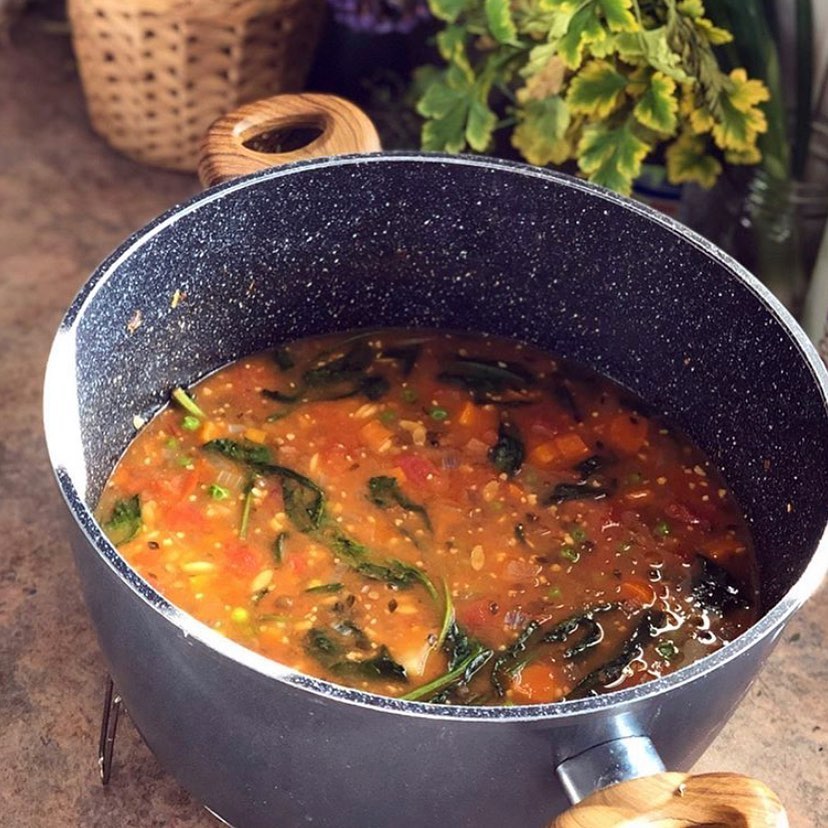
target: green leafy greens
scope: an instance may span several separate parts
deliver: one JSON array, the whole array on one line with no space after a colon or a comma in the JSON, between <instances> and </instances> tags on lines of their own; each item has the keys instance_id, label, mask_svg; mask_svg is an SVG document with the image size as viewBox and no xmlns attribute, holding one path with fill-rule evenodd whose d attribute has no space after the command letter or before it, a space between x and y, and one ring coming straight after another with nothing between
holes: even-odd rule
<instances>
[{"instance_id":1,"label":"green leafy greens","mask_svg":"<svg viewBox=\"0 0 828 828\"><path fill-rule=\"evenodd\" d=\"M396 505L407 511L417 513L421 518L426 528L431 532L432 528L430 519L425 507L413 501L402 492L395 477L387 476L374 476L368 480L368 498L370 502L384 510Z\"/></svg>"},{"instance_id":2,"label":"green leafy greens","mask_svg":"<svg viewBox=\"0 0 828 828\"><path fill-rule=\"evenodd\" d=\"M132 540L139 532L142 525L140 499L138 494L128 498L117 500L113 507L110 518L104 525L106 533L112 543L117 546Z\"/></svg>"}]
</instances>

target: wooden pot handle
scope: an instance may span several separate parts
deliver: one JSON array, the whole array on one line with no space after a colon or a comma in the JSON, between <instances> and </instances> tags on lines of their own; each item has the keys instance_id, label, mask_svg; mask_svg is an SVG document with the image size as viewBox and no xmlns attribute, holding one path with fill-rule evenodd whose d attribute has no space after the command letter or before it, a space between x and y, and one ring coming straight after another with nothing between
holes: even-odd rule
<instances>
[{"instance_id":1,"label":"wooden pot handle","mask_svg":"<svg viewBox=\"0 0 828 828\"><path fill-rule=\"evenodd\" d=\"M787 828L788 822L785 811L777 796L763 783L753 778L731 773L690 774L666 772L622 782L597 791L575 805L555 820L549 828L641 828L646 825L661 828L698 828L704 826L735 828Z\"/></svg>"},{"instance_id":2,"label":"wooden pot handle","mask_svg":"<svg viewBox=\"0 0 828 828\"><path fill-rule=\"evenodd\" d=\"M373 152L381 149L379 138L373 124L364 112L350 102L336 96L320 94L284 94L247 104L216 120L209 129L202 142L198 168L199 178L204 186L211 186L245 174L299 160L353 153ZM262 151L261 147L277 134L299 129L318 130L319 134L304 146L288 151ZM252 143L259 148L245 146Z\"/></svg>"}]
</instances>

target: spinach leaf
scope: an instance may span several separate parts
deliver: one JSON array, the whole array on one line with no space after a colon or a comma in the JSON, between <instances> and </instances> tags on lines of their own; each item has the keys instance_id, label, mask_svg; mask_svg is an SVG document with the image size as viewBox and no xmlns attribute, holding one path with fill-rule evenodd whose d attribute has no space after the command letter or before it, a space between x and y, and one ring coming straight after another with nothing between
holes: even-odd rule
<instances>
[{"instance_id":1,"label":"spinach leaf","mask_svg":"<svg viewBox=\"0 0 828 828\"><path fill-rule=\"evenodd\" d=\"M289 533L283 531L278 534L273 543L272 550L274 561L279 564L283 563L284 555L284 545Z\"/></svg>"},{"instance_id":2,"label":"spinach leaf","mask_svg":"<svg viewBox=\"0 0 828 828\"><path fill-rule=\"evenodd\" d=\"M612 458L602 455L595 454L588 457L576 465L573 469L579 473L583 480L585 480L602 470L613 462Z\"/></svg>"},{"instance_id":3,"label":"spinach leaf","mask_svg":"<svg viewBox=\"0 0 828 828\"><path fill-rule=\"evenodd\" d=\"M403 377L409 377L420 354L421 347L418 343L414 345L397 347L382 350L382 357L392 359L400 363L400 369Z\"/></svg>"},{"instance_id":4,"label":"spinach leaf","mask_svg":"<svg viewBox=\"0 0 828 828\"><path fill-rule=\"evenodd\" d=\"M219 438L202 445L205 450L216 452L230 459L243 464L256 466L269 463L271 459L270 450L265 446L252 443L243 443L224 438Z\"/></svg>"},{"instance_id":5,"label":"spinach leaf","mask_svg":"<svg viewBox=\"0 0 828 828\"><path fill-rule=\"evenodd\" d=\"M458 356L448 364L444 370L437 375L437 381L462 388L470 393L474 402L478 404L493 402L521 402L520 398L514 398L515 392L525 393L535 382L534 375L523 366L516 363L509 363L481 358L470 358ZM513 392L510 397L507 392Z\"/></svg>"},{"instance_id":6,"label":"spinach leaf","mask_svg":"<svg viewBox=\"0 0 828 828\"><path fill-rule=\"evenodd\" d=\"M326 583L304 589L305 593L320 593L329 594L338 592L343 589L343 584L339 582L334 582L330 583Z\"/></svg>"},{"instance_id":7,"label":"spinach leaf","mask_svg":"<svg viewBox=\"0 0 828 828\"><path fill-rule=\"evenodd\" d=\"M320 533L320 540L335 554L343 558L352 565L357 562L365 558L368 554L369 550L362 544L349 537L336 526L333 525L325 527L323 532Z\"/></svg>"},{"instance_id":8,"label":"spinach leaf","mask_svg":"<svg viewBox=\"0 0 828 828\"><path fill-rule=\"evenodd\" d=\"M302 532L307 533L319 528L324 515L324 494L320 488L306 478L290 476L281 476L281 483L285 512L295 526Z\"/></svg>"},{"instance_id":9,"label":"spinach leaf","mask_svg":"<svg viewBox=\"0 0 828 828\"><path fill-rule=\"evenodd\" d=\"M360 627L348 619L344 619L333 624L332 627L340 636L354 639L354 644L358 649L365 650L371 650L371 641Z\"/></svg>"},{"instance_id":10,"label":"spinach leaf","mask_svg":"<svg viewBox=\"0 0 828 828\"><path fill-rule=\"evenodd\" d=\"M376 656L370 659L358 660L342 660L331 665L330 669L335 673L341 676L358 677L370 680L381 679L398 682L407 683L408 679L405 668L392 659L389 651L385 645L381 645Z\"/></svg>"},{"instance_id":11,"label":"spinach leaf","mask_svg":"<svg viewBox=\"0 0 828 828\"><path fill-rule=\"evenodd\" d=\"M278 347L273 352L273 358L280 370L285 371L292 369L295 365L295 361L288 348L286 347Z\"/></svg>"},{"instance_id":12,"label":"spinach leaf","mask_svg":"<svg viewBox=\"0 0 828 828\"><path fill-rule=\"evenodd\" d=\"M728 571L712 560L702 555L696 555L697 570L692 582L692 594L695 601L705 609L722 614L732 609L750 607L750 602L746 596L742 595L739 584Z\"/></svg>"},{"instance_id":13,"label":"spinach leaf","mask_svg":"<svg viewBox=\"0 0 828 828\"><path fill-rule=\"evenodd\" d=\"M549 387L552 395L559 404L575 421L579 423L583 421L583 417L570 388L568 384L564 378L558 375L554 375L550 380Z\"/></svg>"},{"instance_id":14,"label":"spinach leaf","mask_svg":"<svg viewBox=\"0 0 828 828\"><path fill-rule=\"evenodd\" d=\"M431 597L436 599L437 595L436 589L424 571L417 567L394 559L390 559L383 564L365 561L355 566L356 571L364 577L385 582L399 589L409 588L415 583L421 583L426 589Z\"/></svg>"},{"instance_id":15,"label":"spinach leaf","mask_svg":"<svg viewBox=\"0 0 828 828\"><path fill-rule=\"evenodd\" d=\"M492 657L493 652L474 639L468 639L471 643L466 655L445 673L424 685L417 688L402 696L402 699L412 701L436 701L438 697L447 698L447 692L468 684L476 673L480 671Z\"/></svg>"},{"instance_id":16,"label":"spinach leaf","mask_svg":"<svg viewBox=\"0 0 828 828\"><path fill-rule=\"evenodd\" d=\"M307 386L326 385L346 379L352 379L354 374L362 373L374 362L375 352L364 338L353 344L350 349L340 356L329 360L318 359L315 365L303 372L303 380Z\"/></svg>"},{"instance_id":17,"label":"spinach leaf","mask_svg":"<svg viewBox=\"0 0 828 828\"><path fill-rule=\"evenodd\" d=\"M563 659L571 660L578 657L597 644L603 639L603 631L599 623L593 618L596 614L618 609L619 605L615 603L606 603L583 609L550 628L537 621L530 621L512 645L497 658L494 664L491 677L492 684L498 696L503 697L507 688L509 678L519 671L525 665L538 657L538 649L544 645L566 643L571 636L580 629L584 630L583 636L576 642L570 645L562 654Z\"/></svg>"},{"instance_id":18,"label":"spinach leaf","mask_svg":"<svg viewBox=\"0 0 828 828\"><path fill-rule=\"evenodd\" d=\"M369 554L369 549L343 532L336 523L328 519L325 508L325 495L323 489L310 479L288 467L262 461L262 455L256 453L255 449L233 441L224 439L212 441L204 445L205 449L216 451L246 466L261 476L271 475L280 477L285 512L297 529L324 544L364 577L385 582L401 589L410 587L415 583L421 583L433 598L437 597L436 590L426 574L419 568L397 560L389 560L383 563L365 560ZM278 537L274 552L280 560L282 548ZM386 487L381 485L384 496Z\"/></svg>"},{"instance_id":19,"label":"spinach leaf","mask_svg":"<svg viewBox=\"0 0 828 828\"><path fill-rule=\"evenodd\" d=\"M341 651L340 646L334 642L330 635L318 628L312 628L307 633L305 637L304 644L305 648L309 655L323 662L327 661L329 656L338 655Z\"/></svg>"},{"instance_id":20,"label":"spinach leaf","mask_svg":"<svg viewBox=\"0 0 828 828\"><path fill-rule=\"evenodd\" d=\"M518 657L527 650L530 640L541 627L540 623L532 620L524 629L510 647L495 660L490 678L492 684L498 696L503 697L506 691L505 676L512 674L526 663L526 660Z\"/></svg>"},{"instance_id":21,"label":"spinach leaf","mask_svg":"<svg viewBox=\"0 0 828 828\"><path fill-rule=\"evenodd\" d=\"M513 424L501 422L498 431L498 440L489 450L488 455L489 459L498 471L505 473L511 477L519 471L525 458L525 447L518 430Z\"/></svg>"},{"instance_id":22,"label":"spinach leaf","mask_svg":"<svg viewBox=\"0 0 828 828\"><path fill-rule=\"evenodd\" d=\"M324 667L341 676L358 677L371 680L382 679L393 681L406 682L407 676L404 667L393 660L387 647L382 644L374 657L362 659L343 659L342 654L355 648L362 650L371 650L371 642L365 634L358 626L347 620L337 622L329 631L313 628L306 634L304 642L305 650Z\"/></svg>"},{"instance_id":23,"label":"spinach leaf","mask_svg":"<svg viewBox=\"0 0 828 828\"><path fill-rule=\"evenodd\" d=\"M304 399L316 401L344 399L362 394L372 401L380 400L389 390L391 386L385 377L378 375L367 375L366 371L373 363L376 355L373 349L364 338L360 338L345 353L330 359L328 351L319 357L314 364L302 373L302 383L295 393L291 394L276 390L263 389L261 393L266 397L284 403L294 403Z\"/></svg>"},{"instance_id":24,"label":"spinach leaf","mask_svg":"<svg viewBox=\"0 0 828 828\"><path fill-rule=\"evenodd\" d=\"M563 659L572 659L578 657L603 640L604 635L602 627L594 618L594 614L616 609L619 605L610 603L594 607L569 617L544 634L542 641L547 642L561 643L566 642L579 628L584 628L584 633L580 640L569 646L563 653Z\"/></svg>"},{"instance_id":25,"label":"spinach leaf","mask_svg":"<svg viewBox=\"0 0 828 828\"><path fill-rule=\"evenodd\" d=\"M427 511L423 506L411 500L402 492L396 479L390 476L376 476L369 479L368 484L368 499L375 505L384 510L396 504L406 510L420 515L426 528L431 532L432 526Z\"/></svg>"},{"instance_id":26,"label":"spinach leaf","mask_svg":"<svg viewBox=\"0 0 828 828\"><path fill-rule=\"evenodd\" d=\"M577 483L559 483L546 495L541 500L542 506L548 506L554 504L560 504L567 501L588 499L599 500L607 497L610 493L609 489L598 486L588 482L581 482Z\"/></svg>"},{"instance_id":27,"label":"spinach leaf","mask_svg":"<svg viewBox=\"0 0 828 828\"><path fill-rule=\"evenodd\" d=\"M110 541L117 546L127 542L135 537L141 529L142 522L141 515L140 496L137 494L131 497L117 500L113 507L110 518L103 526Z\"/></svg>"},{"instance_id":28,"label":"spinach leaf","mask_svg":"<svg viewBox=\"0 0 828 828\"><path fill-rule=\"evenodd\" d=\"M265 398L288 404L297 403L302 397L302 389L293 394L288 394L277 390L263 389L260 391Z\"/></svg>"},{"instance_id":29,"label":"spinach leaf","mask_svg":"<svg viewBox=\"0 0 828 828\"><path fill-rule=\"evenodd\" d=\"M595 693L597 688L604 687L620 679L629 663L640 654L644 646L657 635L666 623L666 615L660 610L648 610L644 614L629 639L625 642L620 651L614 658L592 671L580 681L565 698L571 700Z\"/></svg>"}]
</instances>

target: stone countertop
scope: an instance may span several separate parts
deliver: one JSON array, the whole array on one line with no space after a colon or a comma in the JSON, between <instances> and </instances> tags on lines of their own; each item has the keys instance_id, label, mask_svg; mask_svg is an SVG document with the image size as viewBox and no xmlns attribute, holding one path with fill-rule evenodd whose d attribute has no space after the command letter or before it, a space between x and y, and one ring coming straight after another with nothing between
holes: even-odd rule
<instances>
[{"instance_id":1,"label":"stone countertop","mask_svg":"<svg viewBox=\"0 0 828 828\"><path fill-rule=\"evenodd\" d=\"M0 733L0 812L5 828L48 826L214 826L218 824L159 766L126 717L119 728L113 777L106 789L97 780L96 751L106 669L84 609L64 530L63 509L49 468L41 430L41 391L44 366L52 336L63 312L93 267L119 242L149 219L199 189L195 177L148 169L118 155L89 129L67 39L33 15L17 29L11 46L0 45L0 417ZM779 646L736 713L696 767L697 771L727 770L751 774L771 784L787 806L792 826L828 825L828 765L825 748L828 737L828 594L824 590L789 625Z\"/></svg>"}]
</instances>

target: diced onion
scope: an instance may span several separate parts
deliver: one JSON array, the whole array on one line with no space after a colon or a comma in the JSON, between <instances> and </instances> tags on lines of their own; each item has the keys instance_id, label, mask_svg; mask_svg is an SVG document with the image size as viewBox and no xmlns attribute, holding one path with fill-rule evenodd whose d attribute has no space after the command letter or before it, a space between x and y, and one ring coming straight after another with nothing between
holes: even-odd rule
<instances>
[{"instance_id":1,"label":"diced onion","mask_svg":"<svg viewBox=\"0 0 828 828\"><path fill-rule=\"evenodd\" d=\"M460 457L458 453L454 452L447 452L442 456L441 465L444 470L450 470L458 468L460 464Z\"/></svg>"},{"instance_id":2,"label":"diced onion","mask_svg":"<svg viewBox=\"0 0 828 828\"><path fill-rule=\"evenodd\" d=\"M530 618L522 610L511 610L504 616L504 626L509 629L523 629Z\"/></svg>"},{"instance_id":3,"label":"diced onion","mask_svg":"<svg viewBox=\"0 0 828 828\"><path fill-rule=\"evenodd\" d=\"M233 491L240 491L245 484L245 477L234 470L226 469L221 469L216 476L216 482L218 485Z\"/></svg>"}]
</instances>

